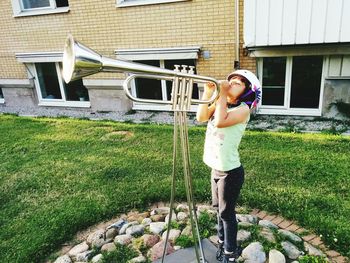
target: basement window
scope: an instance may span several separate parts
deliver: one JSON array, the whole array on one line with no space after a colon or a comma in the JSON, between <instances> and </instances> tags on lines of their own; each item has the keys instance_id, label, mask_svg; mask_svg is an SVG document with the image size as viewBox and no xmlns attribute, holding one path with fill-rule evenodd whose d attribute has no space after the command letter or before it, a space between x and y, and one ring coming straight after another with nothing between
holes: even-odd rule
<instances>
[{"instance_id":1,"label":"basement window","mask_svg":"<svg viewBox=\"0 0 350 263\"><path fill-rule=\"evenodd\" d=\"M35 75L35 82L40 106L53 106L90 107L88 90L86 88L83 84L81 79L73 81L67 84L63 80L61 75L62 67L61 63L57 62L53 63L34 63Z\"/></svg>"}]
</instances>

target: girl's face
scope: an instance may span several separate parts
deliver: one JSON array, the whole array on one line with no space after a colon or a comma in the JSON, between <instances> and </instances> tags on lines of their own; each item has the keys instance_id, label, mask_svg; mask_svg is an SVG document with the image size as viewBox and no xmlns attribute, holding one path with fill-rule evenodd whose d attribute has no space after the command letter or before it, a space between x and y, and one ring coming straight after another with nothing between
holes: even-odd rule
<instances>
[{"instance_id":1,"label":"girl's face","mask_svg":"<svg viewBox=\"0 0 350 263\"><path fill-rule=\"evenodd\" d=\"M230 100L235 102L242 94L244 91L246 87L245 84L240 77L237 76L233 76L229 81L230 88L228 92L228 97Z\"/></svg>"}]
</instances>

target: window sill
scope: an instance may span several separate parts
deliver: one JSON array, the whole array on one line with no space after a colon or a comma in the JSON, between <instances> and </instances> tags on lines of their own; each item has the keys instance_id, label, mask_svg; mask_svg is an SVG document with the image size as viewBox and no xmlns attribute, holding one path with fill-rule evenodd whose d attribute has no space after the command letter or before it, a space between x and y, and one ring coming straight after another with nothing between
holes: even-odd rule
<instances>
[{"instance_id":1,"label":"window sill","mask_svg":"<svg viewBox=\"0 0 350 263\"><path fill-rule=\"evenodd\" d=\"M292 108L288 109L268 107L266 105L264 108L262 107L259 108L257 114L279 115L285 115L304 116L320 116L322 115L320 109Z\"/></svg>"},{"instance_id":2,"label":"window sill","mask_svg":"<svg viewBox=\"0 0 350 263\"><path fill-rule=\"evenodd\" d=\"M116 3L116 7L128 7L132 6L149 5L166 3L181 2L186 1L190 1L188 0L134 0L130 1L126 0L117 0Z\"/></svg>"},{"instance_id":3,"label":"window sill","mask_svg":"<svg viewBox=\"0 0 350 263\"><path fill-rule=\"evenodd\" d=\"M55 101L43 100L39 102L38 106L62 107L66 107L83 108L90 108L91 106L90 101Z\"/></svg>"},{"instance_id":4,"label":"window sill","mask_svg":"<svg viewBox=\"0 0 350 263\"><path fill-rule=\"evenodd\" d=\"M132 109L135 110L144 110L161 111L173 111L171 107L171 105L167 105L153 104L146 103L134 102L133 105ZM187 112L196 112L198 107L198 105L191 105L190 110Z\"/></svg>"},{"instance_id":5,"label":"window sill","mask_svg":"<svg viewBox=\"0 0 350 263\"><path fill-rule=\"evenodd\" d=\"M14 15L13 17L21 17L30 16L45 15L50 14L65 13L69 12L69 7L58 7L60 8L50 9L35 10L27 11L22 11L19 13Z\"/></svg>"}]
</instances>

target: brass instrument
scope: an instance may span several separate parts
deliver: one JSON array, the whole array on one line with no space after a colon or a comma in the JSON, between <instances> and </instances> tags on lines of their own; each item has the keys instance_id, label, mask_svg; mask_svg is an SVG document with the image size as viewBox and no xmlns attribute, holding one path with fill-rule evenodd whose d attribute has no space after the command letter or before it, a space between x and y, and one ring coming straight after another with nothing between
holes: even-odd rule
<instances>
[{"instance_id":1,"label":"brass instrument","mask_svg":"<svg viewBox=\"0 0 350 263\"><path fill-rule=\"evenodd\" d=\"M195 241L195 250L197 262L206 262L200 238L196 208L193 198L189 150L187 119L186 112L189 111L191 104L209 104L215 101L219 94L219 84L217 80L209 77L194 75L194 66L187 70L187 65L182 65L182 70L177 64L174 71L127 61L118 60L105 57L76 41L69 35L65 44L63 58L63 77L66 83L87 76L101 72L123 72L132 73L126 79L123 84L123 88L127 96L133 101L146 103L171 104L174 112L173 163L172 183L168 229L165 244L167 243L169 236L174 201L175 189L176 159L178 148L178 138L180 138L180 143L183 162L183 170L185 182L187 201L189 208L193 237ZM172 87L171 100L167 101L137 98L131 94L129 90L131 81L139 77L172 81ZM216 85L216 89L211 98L207 100L192 99L193 83L205 83L212 82ZM166 244L163 252L162 263L164 262L166 251ZM198 246L200 250L201 254L199 257Z\"/></svg>"}]
</instances>

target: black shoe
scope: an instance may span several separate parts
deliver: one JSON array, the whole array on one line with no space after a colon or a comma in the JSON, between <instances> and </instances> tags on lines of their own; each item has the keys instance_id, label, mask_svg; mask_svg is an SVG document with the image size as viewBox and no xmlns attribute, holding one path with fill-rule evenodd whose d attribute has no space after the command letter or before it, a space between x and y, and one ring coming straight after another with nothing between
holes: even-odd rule
<instances>
[{"instance_id":1,"label":"black shoe","mask_svg":"<svg viewBox=\"0 0 350 263\"><path fill-rule=\"evenodd\" d=\"M229 254L224 254L224 258L223 263L234 263L238 262L236 260L235 254L233 253Z\"/></svg>"},{"instance_id":2,"label":"black shoe","mask_svg":"<svg viewBox=\"0 0 350 263\"><path fill-rule=\"evenodd\" d=\"M237 247L235 252L227 254L224 254L224 259L223 263L231 263L235 262L236 263L238 258L239 258L241 254L243 249L239 246L240 247Z\"/></svg>"},{"instance_id":3,"label":"black shoe","mask_svg":"<svg viewBox=\"0 0 350 263\"><path fill-rule=\"evenodd\" d=\"M218 249L216 253L216 258L218 261L222 261L223 259L224 249L223 244L224 246L224 242L222 242L218 241Z\"/></svg>"}]
</instances>

